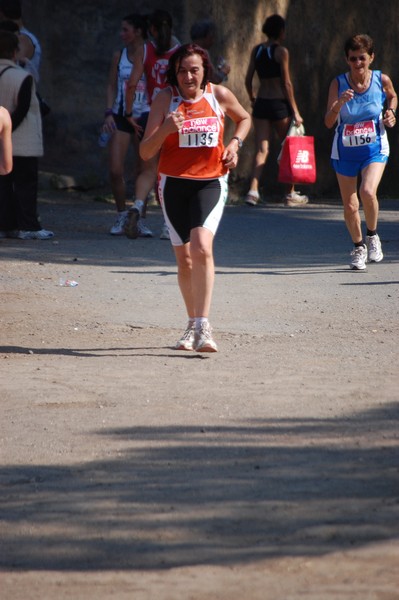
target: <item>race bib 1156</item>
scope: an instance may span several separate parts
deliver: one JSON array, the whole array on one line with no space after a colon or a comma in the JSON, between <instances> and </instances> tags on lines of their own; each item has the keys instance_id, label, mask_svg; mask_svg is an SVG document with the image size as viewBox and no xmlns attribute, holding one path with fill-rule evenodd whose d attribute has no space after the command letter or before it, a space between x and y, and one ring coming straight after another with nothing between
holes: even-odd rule
<instances>
[{"instance_id":1,"label":"race bib 1156","mask_svg":"<svg viewBox=\"0 0 399 600\"><path fill-rule=\"evenodd\" d=\"M370 144L376 141L376 129L374 121L365 121L352 124L346 124L343 129L342 138L343 145L346 147L359 147Z\"/></svg>"}]
</instances>

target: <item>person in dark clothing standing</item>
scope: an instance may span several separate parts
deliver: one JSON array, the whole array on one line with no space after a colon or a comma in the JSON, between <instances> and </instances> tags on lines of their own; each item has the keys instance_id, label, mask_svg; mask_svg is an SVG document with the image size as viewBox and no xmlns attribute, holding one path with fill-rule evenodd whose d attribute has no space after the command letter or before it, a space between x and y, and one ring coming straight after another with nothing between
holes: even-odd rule
<instances>
[{"instance_id":1,"label":"person in dark clothing standing","mask_svg":"<svg viewBox=\"0 0 399 600\"><path fill-rule=\"evenodd\" d=\"M0 31L0 104L10 112L12 123L13 167L10 173L0 177L0 237L17 237L21 239L48 239L53 237L53 232L43 229L40 224L37 213L38 173L38 158L43 155L42 126L39 103L33 78L22 68L17 65L18 37L13 33L6 31Z\"/></svg>"}]
</instances>

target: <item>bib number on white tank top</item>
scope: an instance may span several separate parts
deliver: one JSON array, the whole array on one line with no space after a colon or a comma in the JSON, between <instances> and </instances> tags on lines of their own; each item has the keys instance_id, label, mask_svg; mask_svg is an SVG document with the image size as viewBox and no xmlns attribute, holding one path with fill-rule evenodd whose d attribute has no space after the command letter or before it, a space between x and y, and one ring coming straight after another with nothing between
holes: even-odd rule
<instances>
[{"instance_id":1,"label":"bib number on white tank top","mask_svg":"<svg viewBox=\"0 0 399 600\"><path fill-rule=\"evenodd\" d=\"M139 81L136 88L134 99L134 103L141 104L146 100L146 87L145 83L141 80L139 80Z\"/></svg>"},{"instance_id":2,"label":"bib number on white tank top","mask_svg":"<svg viewBox=\"0 0 399 600\"><path fill-rule=\"evenodd\" d=\"M145 81L144 82L141 78L137 84L133 101L133 105L138 105L140 106L147 101L147 93ZM126 98L126 92L128 83L128 79L127 78L124 82L123 87L124 91L124 95Z\"/></svg>"},{"instance_id":3,"label":"bib number on white tank top","mask_svg":"<svg viewBox=\"0 0 399 600\"><path fill-rule=\"evenodd\" d=\"M184 121L182 128L179 133L179 147L186 148L217 147L219 139L219 123L217 117L204 117L206 118L188 119Z\"/></svg>"},{"instance_id":4,"label":"bib number on white tank top","mask_svg":"<svg viewBox=\"0 0 399 600\"><path fill-rule=\"evenodd\" d=\"M376 140L376 127L374 121L366 121L353 124L346 124L343 129L342 138L343 145L346 147L351 147L355 148L374 143Z\"/></svg>"}]
</instances>

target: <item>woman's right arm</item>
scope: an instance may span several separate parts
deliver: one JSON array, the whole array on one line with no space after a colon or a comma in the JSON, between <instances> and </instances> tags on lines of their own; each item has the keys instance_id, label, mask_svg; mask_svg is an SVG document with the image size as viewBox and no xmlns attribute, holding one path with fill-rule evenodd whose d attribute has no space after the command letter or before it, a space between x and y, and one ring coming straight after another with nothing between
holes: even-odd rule
<instances>
[{"instance_id":1,"label":"woman's right arm","mask_svg":"<svg viewBox=\"0 0 399 600\"><path fill-rule=\"evenodd\" d=\"M157 155L161 148L163 143L168 135L177 131L181 128L183 122L182 115L177 112L168 113L171 97L171 92L168 88L159 92L152 103L150 112L144 135L139 147L140 157L144 160L148 160Z\"/></svg>"},{"instance_id":2,"label":"woman's right arm","mask_svg":"<svg viewBox=\"0 0 399 600\"><path fill-rule=\"evenodd\" d=\"M10 115L8 111L4 107L0 107L0 175L6 175L11 172L13 167L12 154L12 134L11 136L12 127Z\"/></svg>"},{"instance_id":3,"label":"woman's right arm","mask_svg":"<svg viewBox=\"0 0 399 600\"><path fill-rule=\"evenodd\" d=\"M255 70L255 55L257 47L252 50L245 78L245 87L252 105L255 101L255 95L253 89L253 78Z\"/></svg>"},{"instance_id":4,"label":"woman's right arm","mask_svg":"<svg viewBox=\"0 0 399 600\"><path fill-rule=\"evenodd\" d=\"M327 128L331 128L335 125L340 111L343 105L354 97L354 91L349 88L344 91L339 97L338 94L338 82L335 78L331 83L329 88L329 92L327 106L327 111L324 118L324 122Z\"/></svg>"}]
</instances>

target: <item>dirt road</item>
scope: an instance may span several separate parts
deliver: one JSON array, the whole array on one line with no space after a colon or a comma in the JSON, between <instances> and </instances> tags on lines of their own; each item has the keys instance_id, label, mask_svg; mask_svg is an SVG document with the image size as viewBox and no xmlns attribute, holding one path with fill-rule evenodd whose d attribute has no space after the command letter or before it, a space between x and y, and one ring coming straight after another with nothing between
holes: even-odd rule
<instances>
[{"instance_id":1,"label":"dirt road","mask_svg":"<svg viewBox=\"0 0 399 600\"><path fill-rule=\"evenodd\" d=\"M356 274L346 267L350 246L339 205L311 205L301 208L228 206L215 245L217 277L211 319L221 352L211 355L177 352L171 349L186 323L177 285L173 255L167 240L113 238L107 233L113 218L113 207L74 193L43 193L39 208L44 226L57 232L53 241L0 240L2 306L0 356L1 410L1 462L0 587L2 600L130 599L139 600L396 600L399 596L399 505L398 398L399 202L381 202L380 232L385 254L384 261ZM147 223L159 234L162 223L160 210L152 207ZM58 281L68 278L78 281L76 288L62 287Z\"/></svg>"}]
</instances>

